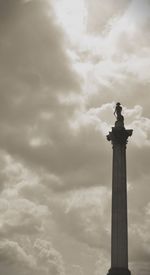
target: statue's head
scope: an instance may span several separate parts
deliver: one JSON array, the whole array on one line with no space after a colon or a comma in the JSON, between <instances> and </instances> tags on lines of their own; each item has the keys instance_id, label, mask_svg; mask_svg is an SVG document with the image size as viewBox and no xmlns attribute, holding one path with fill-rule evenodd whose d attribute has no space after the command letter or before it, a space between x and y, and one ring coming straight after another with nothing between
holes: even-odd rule
<instances>
[{"instance_id":1,"label":"statue's head","mask_svg":"<svg viewBox=\"0 0 150 275\"><path fill-rule=\"evenodd\" d=\"M118 102L115 104L118 106L122 105Z\"/></svg>"}]
</instances>

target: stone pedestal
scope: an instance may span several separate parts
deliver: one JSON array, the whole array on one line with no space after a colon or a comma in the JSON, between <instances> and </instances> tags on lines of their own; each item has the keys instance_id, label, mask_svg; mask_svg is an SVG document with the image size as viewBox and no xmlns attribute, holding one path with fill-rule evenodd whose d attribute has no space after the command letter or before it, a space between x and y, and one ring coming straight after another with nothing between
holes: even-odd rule
<instances>
[{"instance_id":1,"label":"stone pedestal","mask_svg":"<svg viewBox=\"0 0 150 275\"><path fill-rule=\"evenodd\" d=\"M108 273L107 275L131 275L131 272L126 268L127 269L123 268L111 268Z\"/></svg>"},{"instance_id":2,"label":"stone pedestal","mask_svg":"<svg viewBox=\"0 0 150 275\"><path fill-rule=\"evenodd\" d=\"M112 210L111 233L111 267L107 275L130 275L130 271L128 269L128 234L127 211L127 196L126 173L126 146L128 137L132 135L132 130L126 130L122 124L120 125L116 123L112 130L107 137L108 140L112 142L113 148L113 160L112 183Z\"/></svg>"}]
</instances>

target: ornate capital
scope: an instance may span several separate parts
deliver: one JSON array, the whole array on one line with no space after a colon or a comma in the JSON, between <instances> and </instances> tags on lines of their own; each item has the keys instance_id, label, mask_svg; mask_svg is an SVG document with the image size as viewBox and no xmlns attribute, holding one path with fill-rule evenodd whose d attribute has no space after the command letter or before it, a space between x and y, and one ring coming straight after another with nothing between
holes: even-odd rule
<instances>
[{"instance_id":1,"label":"ornate capital","mask_svg":"<svg viewBox=\"0 0 150 275\"><path fill-rule=\"evenodd\" d=\"M128 137L132 135L133 130L129 129L127 131L124 127L118 128L120 127L112 127L112 131L108 133L110 134L107 135L107 140L112 142L113 145L126 145L128 141Z\"/></svg>"}]
</instances>

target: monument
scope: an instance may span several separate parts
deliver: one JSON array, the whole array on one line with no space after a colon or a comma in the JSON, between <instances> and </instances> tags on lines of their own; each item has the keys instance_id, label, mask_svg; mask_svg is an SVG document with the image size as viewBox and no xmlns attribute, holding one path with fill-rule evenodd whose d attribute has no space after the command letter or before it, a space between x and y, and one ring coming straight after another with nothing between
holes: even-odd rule
<instances>
[{"instance_id":1,"label":"monument","mask_svg":"<svg viewBox=\"0 0 150 275\"><path fill-rule=\"evenodd\" d=\"M112 142L113 150L112 183L112 209L111 232L111 267L108 272L108 275L132 275L128 268L128 232L127 209L127 195L126 172L126 146L128 141L128 137L132 135L133 130L129 129L125 129L124 124L124 118L122 114L122 108L119 102L118 104L117 102L116 107L114 114L116 116L116 120L115 125L112 130L107 136L107 140Z\"/></svg>"}]
</instances>

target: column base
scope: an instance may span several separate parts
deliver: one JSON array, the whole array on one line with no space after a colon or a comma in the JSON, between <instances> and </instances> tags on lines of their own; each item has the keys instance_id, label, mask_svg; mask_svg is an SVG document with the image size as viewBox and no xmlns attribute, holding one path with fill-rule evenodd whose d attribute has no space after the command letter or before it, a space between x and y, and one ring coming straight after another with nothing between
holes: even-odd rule
<instances>
[{"instance_id":1,"label":"column base","mask_svg":"<svg viewBox=\"0 0 150 275\"><path fill-rule=\"evenodd\" d=\"M107 275L131 275L130 269L129 271L127 268L112 268L108 271Z\"/></svg>"}]
</instances>

